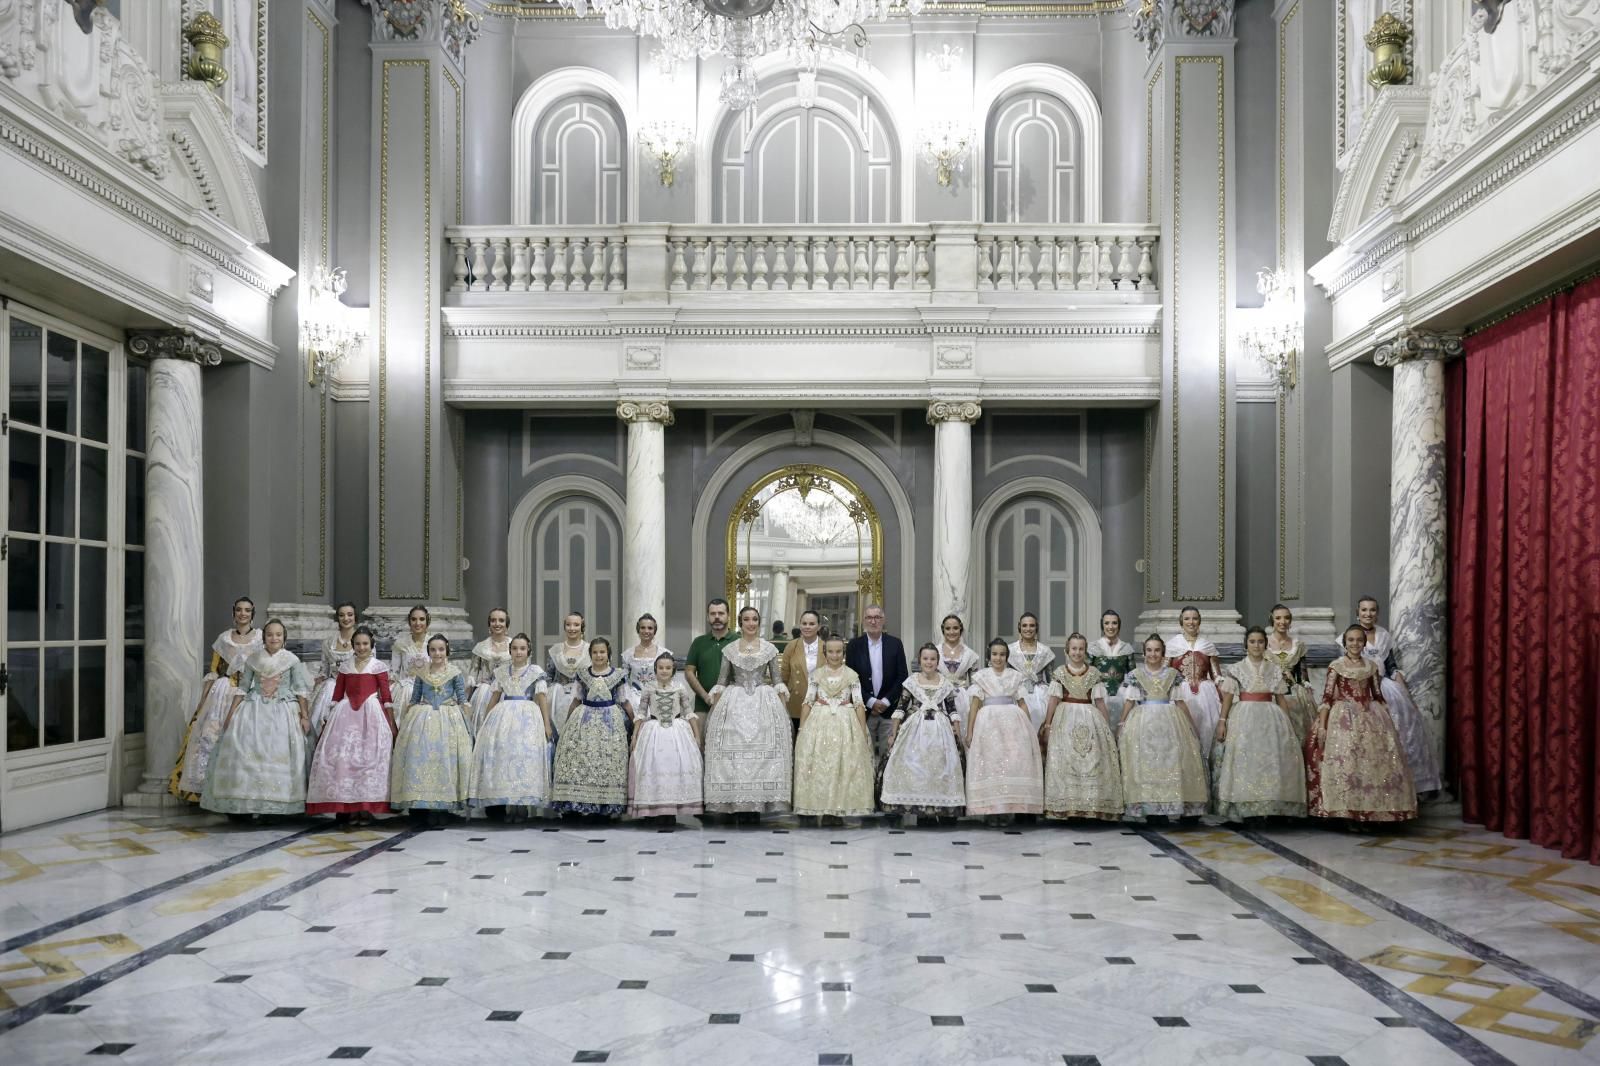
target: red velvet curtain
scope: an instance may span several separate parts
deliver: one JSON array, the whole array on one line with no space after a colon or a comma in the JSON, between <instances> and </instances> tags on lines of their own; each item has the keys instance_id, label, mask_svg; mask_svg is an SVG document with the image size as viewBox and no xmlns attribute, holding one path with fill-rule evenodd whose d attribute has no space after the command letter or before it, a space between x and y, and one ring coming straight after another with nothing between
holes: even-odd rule
<instances>
[{"instance_id":1,"label":"red velvet curtain","mask_svg":"<svg viewBox=\"0 0 1600 1066\"><path fill-rule=\"evenodd\" d=\"M1450 736L1466 819L1559 851L1565 856L1600 863L1600 567L1600 285L1597 278L1470 337L1465 358L1447 369L1451 648Z\"/></svg>"}]
</instances>

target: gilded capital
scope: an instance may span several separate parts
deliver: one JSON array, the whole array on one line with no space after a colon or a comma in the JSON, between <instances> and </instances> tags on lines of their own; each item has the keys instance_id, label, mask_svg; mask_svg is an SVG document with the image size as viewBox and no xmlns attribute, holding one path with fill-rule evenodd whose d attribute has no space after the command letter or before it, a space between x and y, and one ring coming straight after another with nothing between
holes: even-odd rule
<instances>
[{"instance_id":1,"label":"gilded capital","mask_svg":"<svg viewBox=\"0 0 1600 1066\"><path fill-rule=\"evenodd\" d=\"M192 329L177 328L164 330L142 330L130 331L128 337L128 349L131 354L149 359L173 359L189 361L201 366L215 366L221 363L222 351L218 343L201 337Z\"/></svg>"},{"instance_id":2,"label":"gilded capital","mask_svg":"<svg viewBox=\"0 0 1600 1066\"><path fill-rule=\"evenodd\" d=\"M1463 355L1464 349L1462 337L1460 333L1419 330L1403 327L1391 339L1379 344L1374 351L1374 361L1378 366L1391 367L1414 360L1443 361Z\"/></svg>"},{"instance_id":3,"label":"gilded capital","mask_svg":"<svg viewBox=\"0 0 1600 1066\"><path fill-rule=\"evenodd\" d=\"M675 418L668 402L664 400L623 400L617 404L617 416L623 421L629 423L655 422L665 426L674 424Z\"/></svg>"},{"instance_id":4,"label":"gilded capital","mask_svg":"<svg viewBox=\"0 0 1600 1066\"><path fill-rule=\"evenodd\" d=\"M458 64L464 61L465 48L477 38L481 30L481 18L469 8L464 0L363 0L373 11L373 37L374 41L439 42Z\"/></svg>"},{"instance_id":5,"label":"gilded capital","mask_svg":"<svg viewBox=\"0 0 1600 1066\"><path fill-rule=\"evenodd\" d=\"M968 424L976 422L981 415L981 404L975 400L933 400L928 405L926 417L928 424L936 425L943 422L960 422Z\"/></svg>"},{"instance_id":6,"label":"gilded capital","mask_svg":"<svg viewBox=\"0 0 1600 1066\"><path fill-rule=\"evenodd\" d=\"M1233 36L1235 20L1235 0L1125 0L1124 6L1135 38L1145 45L1148 54L1152 54L1165 42L1193 38L1229 38Z\"/></svg>"}]
</instances>

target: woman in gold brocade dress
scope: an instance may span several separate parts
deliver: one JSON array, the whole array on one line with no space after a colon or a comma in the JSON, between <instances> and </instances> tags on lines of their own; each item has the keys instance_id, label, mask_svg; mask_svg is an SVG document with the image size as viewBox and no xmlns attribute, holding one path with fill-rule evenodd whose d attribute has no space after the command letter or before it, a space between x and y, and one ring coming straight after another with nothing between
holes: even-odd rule
<instances>
[{"instance_id":1,"label":"woman in gold brocade dress","mask_svg":"<svg viewBox=\"0 0 1600 1066\"><path fill-rule=\"evenodd\" d=\"M1417 816L1416 790L1396 727L1381 697L1381 669L1362 655L1367 635L1360 625L1351 625L1341 637L1346 654L1330 664L1316 724L1306 750L1309 807L1312 817L1340 817L1355 823L1404 821Z\"/></svg>"},{"instance_id":2,"label":"woman in gold brocade dress","mask_svg":"<svg viewBox=\"0 0 1600 1066\"><path fill-rule=\"evenodd\" d=\"M844 664L845 641L835 635L824 643L824 664L812 672L802 707L799 730L795 744L793 807L795 814L820 816L831 820L874 813L872 744L866 728L866 713L858 674Z\"/></svg>"},{"instance_id":3,"label":"woman in gold brocade dress","mask_svg":"<svg viewBox=\"0 0 1600 1066\"><path fill-rule=\"evenodd\" d=\"M449 641L437 633L427 641L429 664L416 675L410 688L410 703L400 721L392 758L389 803L396 810L424 813L430 824L442 824L447 813L466 815L472 768L473 745L465 720L467 698L465 680L459 669L448 661Z\"/></svg>"},{"instance_id":4,"label":"woman in gold brocade dress","mask_svg":"<svg viewBox=\"0 0 1600 1066\"><path fill-rule=\"evenodd\" d=\"M1282 816L1303 817L1306 811L1305 766L1287 707L1287 682L1278 665L1266 656L1267 634L1259 627L1251 627L1245 635L1246 659L1223 668L1222 709L1217 728L1213 761L1214 813L1223 822L1239 822L1252 817Z\"/></svg>"},{"instance_id":5,"label":"woman in gold brocade dress","mask_svg":"<svg viewBox=\"0 0 1600 1066\"><path fill-rule=\"evenodd\" d=\"M1051 674L1045 720L1039 735L1046 748L1044 772L1046 817L1054 819L1083 818L1118 821L1123 815L1124 801L1118 748L1109 725L1102 674L1087 661L1087 640L1082 634L1072 633L1066 643L1067 662Z\"/></svg>"},{"instance_id":6,"label":"woman in gold brocade dress","mask_svg":"<svg viewBox=\"0 0 1600 1066\"><path fill-rule=\"evenodd\" d=\"M1144 662L1128 676L1119 745L1126 820L1141 822L1153 814L1172 818L1203 815L1207 804L1207 783L1194 723L1179 693L1183 690L1183 677L1167 664L1165 642L1153 634L1143 642Z\"/></svg>"}]
</instances>

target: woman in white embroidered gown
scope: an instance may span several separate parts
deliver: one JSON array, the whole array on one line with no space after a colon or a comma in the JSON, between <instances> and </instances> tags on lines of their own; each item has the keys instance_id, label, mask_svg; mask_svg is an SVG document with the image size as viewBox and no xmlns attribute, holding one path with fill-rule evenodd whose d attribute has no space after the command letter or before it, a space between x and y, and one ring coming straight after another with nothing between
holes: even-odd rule
<instances>
[{"instance_id":1,"label":"woman in white embroidered gown","mask_svg":"<svg viewBox=\"0 0 1600 1066\"><path fill-rule=\"evenodd\" d=\"M788 692L778 670L779 649L760 636L761 616L755 608L746 605L739 613L739 639L724 648L722 666L717 683L709 693L712 708L705 734L705 809L710 812L745 814L782 813L791 810L793 759L793 744L786 703Z\"/></svg>"},{"instance_id":2,"label":"woman in white embroidered gown","mask_svg":"<svg viewBox=\"0 0 1600 1066\"><path fill-rule=\"evenodd\" d=\"M343 601L334 608L336 633L322 641L319 670L309 713L311 728L308 757L323 729L334 705L333 694L338 675L353 657L352 639L357 623L357 609L353 603Z\"/></svg>"},{"instance_id":3,"label":"woman in white embroidered gown","mask_svg":"<svg viewBox=\"0 0 1600 1066\"><path fill-rule=\"evenodd\" d=\"M1207 804L1207 780L1192 717L1182 701L1182 678L1167 662L1168 649L1160 636L1152 635L1143 642L1144 662L1129 675L1119 746L1126 820L1142 822L1149 816L1185 817L1203 815Z\"/></svg>"},{"instance_id":4,"label":"woman in white embroidered gown","mask_svg":"<svg viewBox=\"0 0 1600 1066\"><path fill-rule=\"evenodd\" d=\"M1122 817L1124 804L1118 748L1109 725L1105 687L1101 674L1088 662L1086 637L1073 632L1066 642L1067 663L1053 672L1049 687L1046 720L1039 733L1046 747L1044 771L1046 817L1054 819L1084 818L1116 821Z\"/></svg>"},{"instance_id":5,"label":"woman in white embroidered gown","mask_svg":"<svg viewBox=\"0 0 1600 1066\"><path fill-rule=\"evenodd\" d=\"M1248 818L1275 816L1303 817L1306 813L1306 771L1299 740L1290 717L1287 680L1277 663L1266 655L1267 635L1261 627L1251 627L1245 635L1246 659L1224 667L1222 685L1223 710L1217 728L1213 772L1213 809L1219 821L1240 822Z\"/></svg>"},{"instance_id":6,"label":"woman in white embroidered gown","mask_svg":"<svg viewBox=\"0 0 1600 1066\"><path fill-rule=\"evenodd\" d=\"M397 638L392 645L389 665L390 681L394 707L398 718L402 719L411 704L411 697L416 677L428 669L429 661L427 630L432 617L426 607L419 604L410 609L407 616L408 634Z\"/></svg>"},{"instance_id":7,"label":"woman in white embroidered gown","mask_svg":"<svg viewBox=\"0 0 1600 1066\"><path fill-rule=\"evenodd\" d=\"M942 642L939 647L940 669L958 690L964 692L971 684L972 674L984 666L983 658L964 642L964 624L961 618L954 614L948 614L940 623Z\"/></svg>"},{"instance_id":8,"label":"woman in white embroidered gown","mask_svg":"<svg viewBox=\"0 0 1600 1066\"><path fill-rule=\"evenodd\" d=\"M1175 698L1183 703L1191 717L1203 762L1209 767L1215 728L1220 715L1221 702L1216 680L1218 676L1217 649L1209 639L1200 636L1201 612L1193 606L1186 606L1180 613L1180 633L1166 642L1166 650L1170 664L1181 675L1182 683Z\"/></svg>"},{"instance_id":9,"label":"woman in white embroidered gown","mask_svg":"<svg viewBox=\"0 0 1600 1066\"><path fill-rule=\"evenodd\" d=\"M1293 613L1286 605L1276 604L1271 611L1271 629L1267 636L1265 656L1279 668L1288 687L1285 706L1299 743L1303 746L1316 719L1316 695L1310 687L1306 658L1308 646L1292 634Z\"/></svg>"},{"instance_id":10,"label":"woman in white embroidered gown","mask_svg":"<svg viewBox=\"0 0 1600 1066\"><path fill-rule=\"evenodd\" d=\"M531 640L521 632L508 641L509 660L496 668L493 679L487 685L492 691L474 743L468 798L469 811L482 811L493 817L502 815L513 821L526 820L531 811L550 803L550 741L553 734L548 707L547 688L543 670L531 661Z\"/></svg>"},{"instance_id":11,"label":"woman in white embroidered gown","mask_svg":"<svg viewBox=\"0 0 1600 1066\"><path fill-rule=\"evenodd\" d=\"M558 742L573 703L578 697L578 673L591 665L589 642L585 639L586 623L583 613L574 611L567 614L563 619L564 641L548 648L545 663L546 680L549 690L552 726L556 733Z\"/></svg>"},{"instance_id":12,"label":"woman in white embroidered gown","mask_svg":"<svg viewBox=\"0 0 1600 1066\"><path fill-rule=\"evenodd\" d=\"M469 695L466 719L469 732L475 737L482 726L490 704L497 692L493 684L498 669L510 661L509 614L504 608L497 607L490 610L487 619L489 636L474 646L466 679Z\"/></svg>"},{"instance_id":13,"label":"woman in white embroidered gown","mask_svg":"<svg viewBox=\"0 0 1600 1066\"><path fill-rule=\"evenodd\" d=\"M1055 653L1049 646L1039 641L1039 618L1033 611L1023 613L1018 622L1019 639L1009 644L1010 664L1024 676L1023 699L1036 731L1043 727L1052 667L1055 662Z\"/></svg>"},{"instance_id":14,"label":"woman in white embroidered gown","mask_svg":"<svg viewBox=\"0 0 1600 1066\"><path fill-rule=\"evenodd\" d=\"M268 814L301 814L305 808L307 740L310 724L307 701L311 686L309 675L297 656L284 648L286 633L282 622L272 619L262 629L264 647L244 660L239 693L235 698L214 751L200 803L203 808L232 816Z\"/></svg>"},{"instance_id":15,"label":"woman in white embroidered gown","mask_svg":"<svg viewBox=\"0 0 1600 1066\"><path fill-rule=\"evenodd\" d=\"M795 814L833 819L873 814L874 752L866 724L866 713L859 676L844 663L845 640L833 635L824 642L824 662L810 676L795 745L794 798L793 807Z\"/></svg>"},{"instance_id":16,"label":"woman in white embroidered gown","mask_svg":"<svg viewBox=\"0 0 1600 1066\"><path fill-rule=\"evenodd\" d=\"M880 799L886 812L946 817L960 816L965 805L965 780L958 737L961 710L967 694L942 673L940 648L929 642L918 651L918 672L904 682L898 705L891 717L892 728Z\"/></svg>"},{"instance_id":17,"label":"woman in white embroidered gown","mask_svg":"<svg viewBox=\"0 0 1600 1066\"><path fill-rule=\"evenodd\" d=\"M1088 661L1101 675L1106 688L1106 707L1109 723L1114 733L1119 728L1124 708L1123 687L1128 674L1134 669L1140 656L1137 648L1120 638L1121 620L1118 612L1108 609L1103 612L1100 620L1101 636L1088 647Z\"/></svg>"},{"instance_id":18,"label":"woman in white embroidered gown","mask_svg":"<svg viewBox=\"0 0 1600 1066\"><path fill-rule=\"evenodd\" d=\"M1021 673L1009 666L1009 646L1002 638L994 638L988 646L989 666L973 674L967 730L967 814L986 817L992 825L1015 814L1038 814L1043 812L1043 770L1037 735L1022 699L1025 681Z\"/></svg>"},{"instance_id":19,"label":"woman in white embroidered gown","mask_svg":"<svg viewBox=\"0 0 1600 1066\"><path fill-rule=\"evenodd\" d=\"M255 611L253 600L241 596L233 605L234 627L222 632L213 643L210 669L205 678L200 697L184 735L177 761L169 779L169 792L193 803L201 798L212 752L234 700L239 693L238 681L244 660L263 647L261 631L251 626Z\"/></svg>"},{"instance_id":20,"label":"woman in white embroidered gown","mask_svg":"<svg viewBox=\"0 0 1600 1066\"><path fill-rule=\"evenodd\" d=\"M1406 680L1398 668L1393 637L1389 630L1378 624L1379 603L1371 597L1363 597L1358 605L1358 622L1366 633L1367 641L1362 655L1377 666L1381 675L1380 689L1399 736L1416 790L1419 795L1435 792L1442 788L1441 776L1427 724L1411 696Z\"/></svg>"},{"instance_id":21,"label":"woman in white embroidered gown","mask_svg":"<svg viewBox=\"0 0 1600 1066\"><path fill-rule=\"evenodd\" d=\"M653 675L640 686L636 703L640 718L634 729L628 774L629 816L637 818L655 817L671 822L679 815L699 815L703 809L703 784L704 768L694 696L684 681L676 675L676 662L670 652L663 651L655 661Z\"/></svg>"}]
</instances>

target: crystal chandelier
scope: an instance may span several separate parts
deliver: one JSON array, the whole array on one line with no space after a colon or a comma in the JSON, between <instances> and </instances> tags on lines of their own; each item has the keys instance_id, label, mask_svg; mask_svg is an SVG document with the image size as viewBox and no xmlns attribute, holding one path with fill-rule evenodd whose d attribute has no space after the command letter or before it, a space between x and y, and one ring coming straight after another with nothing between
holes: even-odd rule
<instances>
[{"instance_id":1,"label":"crystal chandelier","mask_svg":"<svg viewBox=\"0 0 1600 1066\"><path fill-rule=\"evenodd\" d=\"M1264 298L1263 306L1248 317L1239 334L1241 342L1273 377L1278 393L1284 394L1296 387L1298 354L1304 343L1303 315L1293 275L1281 269L1258 271L1257 290Z\"/></svg>"},{"instance_id":2,"label":"crystal chandelier","mask_svg":"<svg viewBox=\"0 0 1600 1066\"><path fill-rule=\"evenodd\" d=\"M753 64L759 57L786 50L801 71L814 73L824 54L863 54L867 45L866 22L884 22L894 10L918 14L932 0L627 0L557 0L582 18L593 8L611 29L623 29L657 39L665 56L677 60L722 55L728 62L721 84L721 100L736 111L750 107L758 96Z\"/></svg>"},{"instance_id":3,"label":"crystal chandelier","mask_svg":"<svg viewBox=\"0 0 1600 1066\"><path fill-rule=\"evenodd\" d=\"M788 489L771 496L762 508L770 525L780 526L794 538L806 544L818 547L826 547L855 532L857 523L845 506L836 497L825 491L813 491L803 496L797 489Z\"/></svg>"},{"instance_id":4,"label":"crystal chandelier","mask_svg":"<svg viewBox=\"0 0 1600 1066\"><path fill-rule=\"evenodd\" d=\"M365 330L355 324L356 319L340 299L346 288L346 270L318 266L308 280L306 305L302 313L300 339L307 358L307 384L314 387L320 385L325 389L339 365L365 343Z\"/></svg>"}]
</instances>

